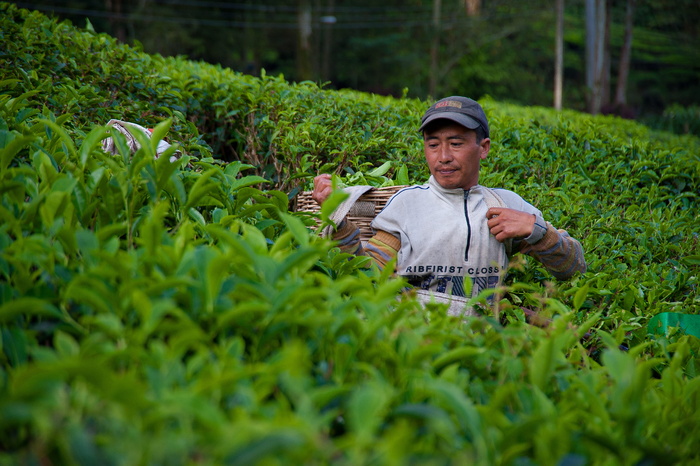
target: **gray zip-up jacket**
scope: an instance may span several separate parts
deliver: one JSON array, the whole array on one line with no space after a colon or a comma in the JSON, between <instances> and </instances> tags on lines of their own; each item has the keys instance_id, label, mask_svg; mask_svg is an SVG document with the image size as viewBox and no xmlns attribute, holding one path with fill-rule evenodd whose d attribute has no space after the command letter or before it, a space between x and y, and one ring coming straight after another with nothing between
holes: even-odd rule
<instances>
[{"instance_id":1,"label":"gray zip-up jacket","mask_svg":"<svg viewBox=\"0 0 700 466\"><path fill-rule=\"evenodd\" d=\"M468 190L443 188L431 176L427 184L405 188L394 196L372 222L372 227L390 234L400 240L396 267L398 274L406 277L411 284L419 288L457 296L465 296L463 284L466 276L472 279L472 296L476 296L482 289L495 287L501 283L507 269L510 255L522 251L534 256L549 269L546 255L548 251L533 251L533 246L541 242L546 235L550 236L548 247L555 256L550 262L560 264L573 258L577 265L563 272L559 278L565 278L585 266L581 245L565 232L556 230L543 220L541 212L512 191L501 189L492 189L477 185ZM486 214L488 208L497 206L510 208L530 213L535 216L535 228L529 237L504 243L498 242L488 229ZM570 251L562 255L561 246L566 246ZM371 255L372 243L366 246Z\"/></svg>"}]
</instances>

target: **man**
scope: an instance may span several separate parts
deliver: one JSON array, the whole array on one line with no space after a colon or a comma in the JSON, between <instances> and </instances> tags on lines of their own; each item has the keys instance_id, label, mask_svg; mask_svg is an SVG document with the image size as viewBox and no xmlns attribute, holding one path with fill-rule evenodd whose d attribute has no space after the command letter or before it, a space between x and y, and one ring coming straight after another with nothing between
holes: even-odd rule
<instances>
[{"instance_id":1,"label":"man","mask_svg":"<svg viewBox=\"0 0 700 466\"><path fill-rule=\"evenodd\" d=\"M430 296L450 303L449 313L470 313L464 306L467 300L486 288L493 288L501 283L507 269L510 257L517 252L528 254L538 260L558 279L568 279L578 272L585 272L586 266L581 245L564 231L556 229L544 220L540 211L509 190L487 188L478 184L480 162L487 157L490 147L488 122L482 107L470 98L452 96L440 100L431 106L422 117L420 129L423 133L425 157L431 174L427 184L404 188L393 196L371 224L375 234L365 246L360 242L358 228L345 218L333 236L344 251L370 256L380 268L396 257L396 273L407 278L410 284ZM320 204L331 194L331 175L319 175L314 180L313 198ZM465 296L464 282L466 277L472 279L471 296Z\"/></svg>"}]
</instances>

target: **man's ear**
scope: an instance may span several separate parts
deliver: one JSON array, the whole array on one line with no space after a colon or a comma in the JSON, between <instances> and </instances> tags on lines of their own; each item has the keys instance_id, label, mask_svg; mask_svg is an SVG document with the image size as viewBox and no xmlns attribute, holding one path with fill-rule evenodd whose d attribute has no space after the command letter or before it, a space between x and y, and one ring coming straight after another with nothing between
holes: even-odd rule
<instances>
[{"instance_id":1,"label":"man's ear","mask_svg":"<svg viewBox=\"0 0 700 466\"><path fill-rule=\"evenodd\" d=\"M487 158L488 153L490 149L490 139L488 138L484 138L480 143L481 150L480 155L480 157L482 160Z\"/></svg>"}]
</instances>

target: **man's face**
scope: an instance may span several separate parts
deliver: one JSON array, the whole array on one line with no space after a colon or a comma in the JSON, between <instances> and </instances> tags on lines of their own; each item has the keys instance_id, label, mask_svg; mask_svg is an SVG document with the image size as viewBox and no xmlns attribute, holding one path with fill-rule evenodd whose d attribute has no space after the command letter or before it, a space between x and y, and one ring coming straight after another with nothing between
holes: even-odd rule
<instances>
[{"instance_id":1,"label":"man's face","mask_svg":"<svg viewBox=\"0 0 700 466\"><path fill-rule=\"evenodd\" d=\"M486 159L490 146L490 139L485 138L478 144L476 140L476 132L458 124L450 122L426 128L424 132L424 148L426 159L431 173L435 179L443 188L450 189L462 188L466 190L478 184L479 168L481 160Z\"/></svg>"}]
</instances>

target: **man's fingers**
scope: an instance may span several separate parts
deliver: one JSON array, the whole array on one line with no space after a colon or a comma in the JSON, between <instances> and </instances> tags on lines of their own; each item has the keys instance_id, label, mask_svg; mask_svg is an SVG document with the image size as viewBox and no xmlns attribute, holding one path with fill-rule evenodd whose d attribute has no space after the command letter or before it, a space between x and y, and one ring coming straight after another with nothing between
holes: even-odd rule
<instances>
[{"instance_id":1,"label":"man's fingers","mask_svg":"<svg viewBox=\"0 0 700 466\"><path fill-rule=\"evenodd\" d=\"M497 211L494 209L489 209L486 214L487 222L488 226L491 227L499 223L499 216L500 216L502 212L501 211ZM503 220L503 218L500 219Z\"/></svg>"},{"instance_id":2,"label":"man's fingers","mask_svg":"<svg viewBox=\"0 0 700 466\"><path fill-rule=\"evenodd\" d=\"M316 176L314 179L314 188L322 188L326 186L326 185L330 185L331 176L328 174L323 174Z\"/></svg>"},{"instance_id":3,"label":"man's fingers","mask_svg":"<svg viewBox=\"0 0 700 466\"><path fill-rule=\"evenodd\" d=\"M312 194L312 198L320 205L330 196L332 189L332 183L330 174L323 174L317 175L314 179L314 189Z\"/></svg>"},{"instance_id":4,"label":"man's fingers","mask_svg":"<svg viewBox=\"0 0 700 466\"><path fill-rule=\"evenodd\" d=\"M509 238L520 238L529 236L532 232L535 216L532 214L506 208L491 208L487 210L487 224L491 233L495 236L497 240L502 242Z\"/></svg>"}]
</instances>

